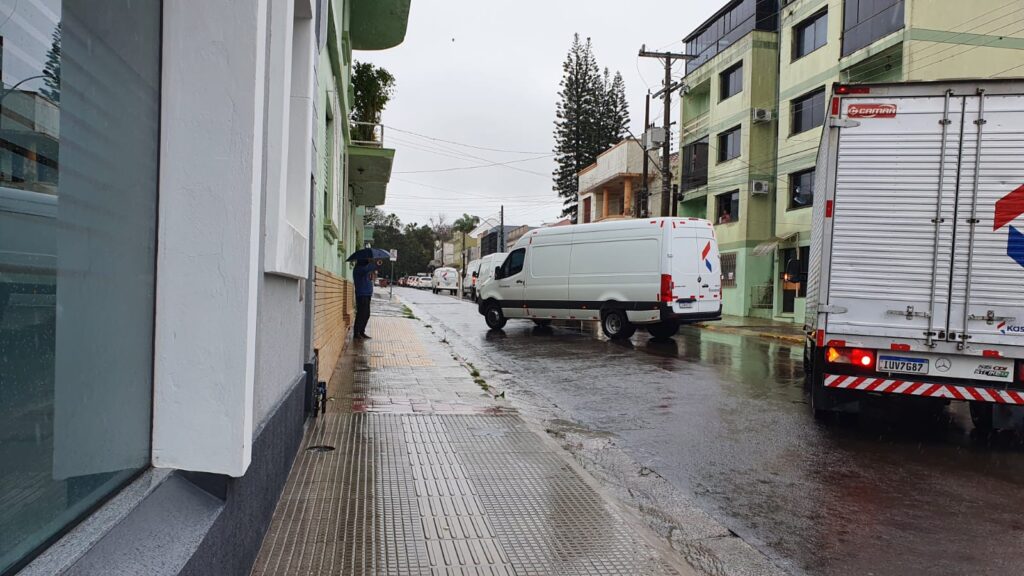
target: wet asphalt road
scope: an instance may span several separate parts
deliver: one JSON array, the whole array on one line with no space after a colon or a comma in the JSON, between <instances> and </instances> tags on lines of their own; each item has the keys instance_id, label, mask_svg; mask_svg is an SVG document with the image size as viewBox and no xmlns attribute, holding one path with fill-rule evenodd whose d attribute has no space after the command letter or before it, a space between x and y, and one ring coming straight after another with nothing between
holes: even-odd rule
<instances>
[{"instance_id":1,"label":"wet asphalt road","mask_svg":"<svg viewBox=\"0 0 1024 576\"><path fill-rule=\"evenodd\" d=\"M537 330L531 322L510 320L503 332L489 332L474 304L411 289L396 289L399 295L430 314L456 348L466 345L495 366L511 373L522 393L555 404L573 420L593 430L610 434L634 459L659 473L714 517L789 572L815 574L1024 574L1024 448L1016 438L979 439L973 435L965 406L953 405L940 416L897 417L889 411L823 424L810 417L803 387L801 347L765 339L685 327L672 342L654 342L640 330L630 344L618 344L566 329Z\"/></svg>"}]
</instances>

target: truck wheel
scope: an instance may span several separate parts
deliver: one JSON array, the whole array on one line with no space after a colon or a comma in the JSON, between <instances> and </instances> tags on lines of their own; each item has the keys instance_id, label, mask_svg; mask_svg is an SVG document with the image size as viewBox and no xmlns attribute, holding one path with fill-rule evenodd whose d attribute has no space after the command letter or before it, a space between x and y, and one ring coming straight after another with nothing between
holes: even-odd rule
<instances>
[{"instance_id":1,"label":"truck wheel","mask_svg":"<svg viewBox=\"0 0 1024 576\"><path fill-rule=\"evenodd\" d=\"M629 321L624 310L608 310L603 314L601 323L604 334L610 339L617 340L630 338L635 332L636 328Z\"/></svg>"},{"instance_id":2,"label":"truck wheel","mask_svg":"<svg viewBox=\"0 0 1024 576\"><path fill-rule=\"evenodd\" d=\"M969 405L970 413L972 421L976 430L980 432L990 432L993 428L993 404L985 402L970 401Z\"/></svg>"},{"instance_id":3,"label":"truck wheel","mask_svg":"<svg viewBox=\"0 0 1024 576\"><path fill-rule=\"evenodd\" d=\"M500 330L506 325L507 321L502 312L500 306L495 303L491 303L484 309L485 320L488 327L493 330Z\"/></svg>"},{"instance_id":4,"label":"truck wheel","mask_svg":"<svg viewBox=\"0 0 1024 576\"><path fill-rule=\"evenodd\" d=\"M660 323L647 326L648 333L655 339L667 339L671 338L677 334L680 326L675 322L662 322Z\"/></svg>"}]
</instances>

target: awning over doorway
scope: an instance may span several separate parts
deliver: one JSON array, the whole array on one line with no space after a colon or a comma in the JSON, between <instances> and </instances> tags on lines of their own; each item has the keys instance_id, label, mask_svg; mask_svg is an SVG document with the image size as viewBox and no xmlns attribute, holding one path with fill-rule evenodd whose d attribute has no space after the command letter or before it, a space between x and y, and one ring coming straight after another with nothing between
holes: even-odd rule
<instances>
[{"instance_id":1,"label":"awning over doorway","mask_svg":"<svg viewBox=\"0 0 1024 576\"><path fill-rule=\"evenodd\" d=\"M758 244L753 250L753 254L756 256L763 256L773 254L775 250L780 244L784 244L793 240L794 239L799 237L799 232L792 232L781 236L777 236L770 240Z\"/></svg>"}]
</instances>

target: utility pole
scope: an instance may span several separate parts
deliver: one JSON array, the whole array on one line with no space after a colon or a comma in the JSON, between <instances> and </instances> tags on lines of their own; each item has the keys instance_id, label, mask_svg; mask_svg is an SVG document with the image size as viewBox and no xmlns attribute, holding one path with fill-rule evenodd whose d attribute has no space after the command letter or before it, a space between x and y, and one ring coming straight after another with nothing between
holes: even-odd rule
<instances>
[{"instance_id":1,"label":"utility pole","mask_svg":"<svg viewBox=\"0 0 1024 576\"><path fill-rule=\"evenodd\" d=\"M661 215L666 216L670 215L671 209L671 177L669 157L670 153L671 115L671 93L682 85L676 85L672 83L671 73L674 60L691 60L695 56L679 53L667 52L647 51L644 44L639 51L639 57L657 58L664 60L665 74L663 88L653 95L656 97L661 95L664 101L663 123L664 139L662 154L662 182Z\"/></svg>"},{"instance_id":2,"label":"utility pole","mask_svg":"<svg viewBox=\"0 0 1024 576\"><path fill-rule=\"evenodd\" d=\"M648 217L648 206L649 188L648 184L649 172L649 155L646 142L647 132L650 126L650 121L649 117L650 111L650 91L648 90L645 99L645 106L644 129L642 138L640 143L644 152L641 189L638 199L638 207L636 211L636 216L640 218L644 218Z\"/></svg>"}]
</instances>

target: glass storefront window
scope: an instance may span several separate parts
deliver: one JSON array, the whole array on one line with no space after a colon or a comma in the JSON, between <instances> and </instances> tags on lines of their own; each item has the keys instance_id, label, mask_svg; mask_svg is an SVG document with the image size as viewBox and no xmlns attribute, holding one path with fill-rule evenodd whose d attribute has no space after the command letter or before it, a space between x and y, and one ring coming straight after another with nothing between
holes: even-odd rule
<instances>
[{"instance_id":1,"label":"glass storefront window","mask_svg":"<svg viewBox=\"0 0 1024 576\"><path fill-rule=\"evenodd\" d=\"M12 572L149 464L150 455L160 79L160 0L0 0L0 573Z\"/></svg>"}]
</instances>

